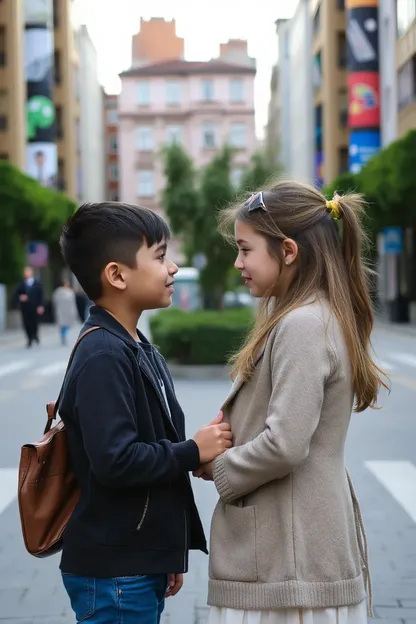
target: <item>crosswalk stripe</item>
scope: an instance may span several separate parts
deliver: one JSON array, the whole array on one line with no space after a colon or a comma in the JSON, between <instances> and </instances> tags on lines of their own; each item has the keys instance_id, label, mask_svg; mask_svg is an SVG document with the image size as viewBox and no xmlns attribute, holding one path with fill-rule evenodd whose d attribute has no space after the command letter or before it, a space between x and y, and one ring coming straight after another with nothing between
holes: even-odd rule
<instances>
[{"instance_id":1,"label":"crosswalk stripe","mask_svg":"<svg viewBox=\"0 0 416 624\"><path fill-rule=\"evenodd\" d=\"M18 482L18 468L0 468L0 515L17 496Z\"/></svg>"},{"instance_id":2,"label":"crosswalk stripe","mask_svg":"<svg viewBox=\"0 0 416 624\"><path fill-rule=\"evenodd\" d=\"M411 461L368 461L364 464L393 497L402 507L416 524L416 468Z\"/></svg>"},{"instance_id":3,"label":"crosswalk stripe","mask_svg":"<svg viewBox=\"0 0 416 624\"><path fill-rule=\"evenodd\" d=\"M401 364L403 364L409 366L416 367L416 356L411 354L405 353L390 353L389 358Z\"/></svg>"},{"instance_id":4,"label":"crosswalk stripe","mask_svg":"<svg viewBox=\"0 0 416 624\"><path fill-rule=\"evenodd\" d=\"M63 372L67 366L67 360L61 360L63 361L58 361L46 366L39 368L33 372L38 376L44 376L42 377L51 376Z\"/></svg>"},{"instance_id":5,"label":"crosswalk stripe","mask_svg":"<svg viewBox=\"0 0 416 624\"><path fill-rule=\"evenodd\" d=\"M0 378L13 373L29 368L32 364L32 361L23 360L21 361L17 361L7 364L0 366Z\"/></svg>"}]
</instances>

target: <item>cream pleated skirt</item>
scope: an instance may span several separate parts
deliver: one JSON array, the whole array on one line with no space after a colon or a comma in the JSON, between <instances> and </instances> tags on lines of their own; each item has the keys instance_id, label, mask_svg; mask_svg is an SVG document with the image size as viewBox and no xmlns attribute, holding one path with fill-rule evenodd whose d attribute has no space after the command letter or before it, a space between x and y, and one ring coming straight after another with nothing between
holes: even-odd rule
<instances>
[{"instance_id":1,"label":"cream pleated skirt","mask_svg":"<svg viewBox=\"0 0 416 624\"><path fill-rule=\"evenodd\" d=\"M269 611L247 611L224 608L211 607L207 624L365 624L367 621L367 609L366 602L364 601L357 605L344 607L321 609L298 609L292 608Z\"/></svg>"}]
</instances>

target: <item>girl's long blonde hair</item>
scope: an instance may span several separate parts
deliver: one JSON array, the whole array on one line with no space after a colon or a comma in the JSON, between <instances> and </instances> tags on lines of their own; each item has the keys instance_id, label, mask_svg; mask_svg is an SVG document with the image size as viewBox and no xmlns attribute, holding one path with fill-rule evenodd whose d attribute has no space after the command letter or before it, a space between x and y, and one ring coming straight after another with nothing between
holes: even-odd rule
<instances>
[{"instance_id":1,"label":"girl's long blonde hair","mask_svg":"<svg viewBox=\"0 0 416 624\"><path fill-rule=\"evenodd\" d=\"M291 181L278 181L262 193L266 209L249 211L243 203L228 208L220 214L220 232L229 240L233 240L230 227L237 219L249 225L266 239L269 252L282 267L282 241L291 237L297 244L299 249L296 275L285 295L274 302L270 293L264 297L254 326L241 350L232 359L233 376L239 375L243 380L249 379L254 369L255 357L271 330L284 316L320 291L325 293L343 332L350 356L355 397L354 411L360 412L369 407L375 407L380 386L388 387L383 379L384 373L375 363L370 355L373 315L369 284L370 271L366 265L363 255L366 237L359 220L365 206L361 195L349 193L336 200L339 220L335 221L328 208L326 200L320 191L311 186Z\"/></svg>"}]
</instances>

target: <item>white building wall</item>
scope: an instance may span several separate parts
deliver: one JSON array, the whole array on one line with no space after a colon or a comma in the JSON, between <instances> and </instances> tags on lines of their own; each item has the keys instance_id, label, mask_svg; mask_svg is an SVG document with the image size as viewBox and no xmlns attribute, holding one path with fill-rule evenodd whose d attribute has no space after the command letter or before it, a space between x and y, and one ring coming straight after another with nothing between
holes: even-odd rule
<instances>
[{"instance_id":1,"label":"white building wall","mask_svg":"<svg viewBox=\"0 0 416 624\"><path fill-rule=\"evenodd\" d=\"M300 0L294 14L289 23L289 68L290 84L289 88L290 94L290 124L289 156L290 168L288 172L291 177L303 182L312 183L314 178L314 151L313 86L312 81L313 71L312 48L312 22L308 4L308 0Z\"/></svg>"},{"instance_id":2,"label":"white building wall","mask_svg":"<svg viewBox=\"0 0 416 624\"><path fill-rule=\"evenodd\" d=\"M97 54L86 27L82 26L77 33L78 47L80 59L79 81L81 113L80 124L81 168L81 182L80 197L81 201L101 202L106 199L105 156L105 132L103 94L103 89L98 79Z\"/></svg>"},{"instance_id":3,"label":"white building wall","mask_svg":"<svg viewBox=\"0 0 416 624\"><path fill-rule=\"evenodd\" d=\"M280 116L280 162L285 172L289 174L291 170L290 127L291 89L292 79L290 75L290 63L289 52L290 46L289 42L290 30L289 26L290 22L287 20L277 20L276 25L276 30L278 37L278 70L279 74L278 93Z\"/></svg>"},{"instance_id":4,"label":"white building wall","mask_svg":"<svg viewBox=\"0 0 416 624\"><path fill-rule=\"evenodd\" d=\"M398 101L397 80L396 45L397 38L396 17L396 0L379 0L379 44L381 115L381 135L382 147L386 146L390 143L398 138L398 122L397 105Z\"/></svg>"}]
</instances>

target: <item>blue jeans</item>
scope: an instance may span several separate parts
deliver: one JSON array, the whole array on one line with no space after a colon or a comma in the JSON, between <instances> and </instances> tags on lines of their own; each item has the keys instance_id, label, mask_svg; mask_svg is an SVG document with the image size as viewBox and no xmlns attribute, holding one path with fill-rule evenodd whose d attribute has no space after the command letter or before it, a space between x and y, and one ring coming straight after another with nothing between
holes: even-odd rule
<instances>
[{"instance_id":1,"label":"blue jeans","mask_svg":"<svg viewBox=\"0 0 416 624\"><path fill-rule=\"evenodd\" d=\"M66 344L67 338L70 328L67 326L61 326L60 328L61 340L62 344Z\"/></svg>"},{"instance_id":2,"label":"blue jeans","mask_svg":"<svg viewBox=\"0 0 416 624\"><path fill-rule=\"evenodd\" d=\"M85 577L62 573L63 583L70 599L72 608L76 616L77 623L86 622L90 624L159 624L164 605L168 579L168 575L131 576L127 577L105 578Z\"/></svg>"}]
</instances>

